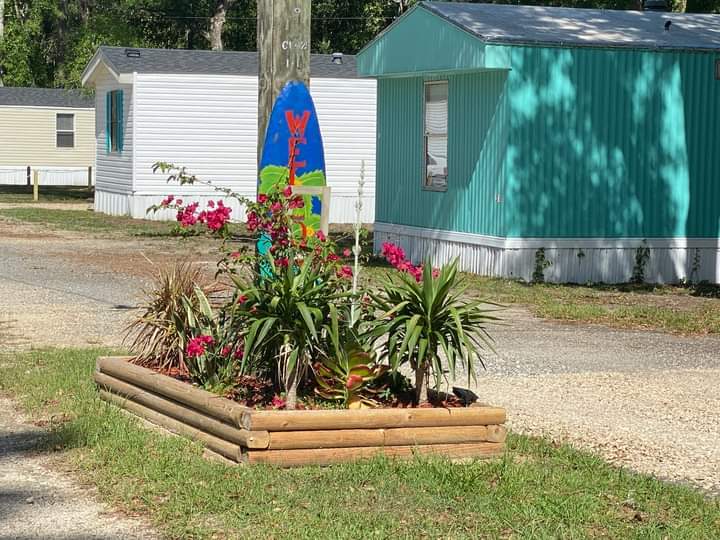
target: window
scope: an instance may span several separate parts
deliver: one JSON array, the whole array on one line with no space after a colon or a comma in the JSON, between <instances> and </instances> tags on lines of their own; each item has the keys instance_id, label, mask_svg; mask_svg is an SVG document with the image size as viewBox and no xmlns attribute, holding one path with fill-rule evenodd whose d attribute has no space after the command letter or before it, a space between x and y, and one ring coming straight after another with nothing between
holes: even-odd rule
<instances>
[{"instance_id":1,"label":"window","mask_svg":"<svg viewBox=\"0 0 720 540\"><path fill-rule=\"evenodd\" d=\"M447 177L448 171L447 158L448 136L448 81L433 81L425 83L424 110L424 136L425 174L423 188L431 190L443 191L447 190Z\"/></svg>"},{"instance_id":2,"label":"window","mask_svg":"<svg viewBox=\"0 0 720 540\"><path fill-rule=\"evenodd\" d=\"M108 152L122 152L123 148L123 90L116 90L107 93L106 98L106 139Z\"/></svg>"},{"instance_id":3,"label":"window","mask_svg":"<svg viewBox=\"0 0 720 540\"><path fill-rule=\"evenodd\" d=\"M56 116L56 148L74 148L74 114L57 113Z\"/></svg>"}]
</instances>

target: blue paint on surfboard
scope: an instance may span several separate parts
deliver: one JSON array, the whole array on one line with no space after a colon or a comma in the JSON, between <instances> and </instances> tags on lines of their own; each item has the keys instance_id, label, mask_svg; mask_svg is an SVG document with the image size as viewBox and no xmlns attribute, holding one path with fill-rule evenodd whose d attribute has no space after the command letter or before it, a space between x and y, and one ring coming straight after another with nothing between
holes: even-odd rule
<instances>
[{"instance_id":1,"label":"blue paint on surfboard","mask_svg":"<svg viewBox=\"0 0 720 540\"><path fill-rule=\"evenodd\" d=\"M299 81L289 81L277 97L268 122L260 164L258 193L266 193L279 182L286 182L295 185L322 187L326 185L324 149L316 110L310 93L306 85ZM319 228L322 209L322 202L319 197L305 196L305 207L297 211L303 225L302 236L312 236ZM294 159L290 156L292 148L296 149Z\"/></svg>"},{"instance_id":2,"label":"blue paint on surfboard","mask_svg":"<svg viewBox=\"0 0 720 540\"><path fill-rule=\"evenodd\" d=\"M299 81L289 81L277 97L268 122L260 161L258 183L258 193L267 193L280 183L294 185L321 187L326 186L325 164L323 143L316 111L312 98L306 85ZM304 238L313 236L320 229L322 208L322 202L319 197L307 195L304 198L304 207L293 211L297 224L293 233ZM261 255L267 254L271 246L270 238L265 235L258 240L257 249ZM261 275L269 278L272 274L270 268L261 267Z\"/></svg>"}]
</instances>

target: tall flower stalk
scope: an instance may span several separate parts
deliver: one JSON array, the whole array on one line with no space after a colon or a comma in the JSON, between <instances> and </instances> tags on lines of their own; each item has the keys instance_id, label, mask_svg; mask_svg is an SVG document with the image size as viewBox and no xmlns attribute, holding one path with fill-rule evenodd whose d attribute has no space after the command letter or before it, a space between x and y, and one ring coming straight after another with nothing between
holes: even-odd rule
<instances>
[{"instance_id":1,"label":"tall flower stalk","mask_svg":"<svg viewBox=\"0 0 720 540\"><path fill-rule=\"evenodd\" d=\"M365 160L361 160L360 176L358 186L358 196L355 204L356 216L354 227L354 236L355 242L353 247L354 261L352 291L353 298L351 308L351 326L354 326L357 321L358 307L358 300L357 296L358 284L358 278L360 270L360 257L361 253L360 238L362 223L363 195L365 180Z\"/></svg>"}]
</instances>

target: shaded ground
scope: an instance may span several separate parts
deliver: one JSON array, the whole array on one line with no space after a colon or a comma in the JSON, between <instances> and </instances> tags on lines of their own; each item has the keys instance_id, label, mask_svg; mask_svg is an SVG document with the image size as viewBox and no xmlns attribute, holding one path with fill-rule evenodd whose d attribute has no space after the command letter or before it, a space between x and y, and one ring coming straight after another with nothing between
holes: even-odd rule
<instances>
[{"instance_id":1,"label":"shaded ground","mask_svg":"<svg viewBox=\"0 0 720 540\"><path fill-rule=\"evenodd\" d=\"M96 501L94 495L87 486L78 486L66 475L57 471L57 466L50 466L51 457L36 450L43 442L45 434L43 430L28 423L16 409L10 400L0 397L0 539L77 540L118 540L151 539L157 536L140 521L112 513L108 508Z\"/></svg>"}]
</instances>

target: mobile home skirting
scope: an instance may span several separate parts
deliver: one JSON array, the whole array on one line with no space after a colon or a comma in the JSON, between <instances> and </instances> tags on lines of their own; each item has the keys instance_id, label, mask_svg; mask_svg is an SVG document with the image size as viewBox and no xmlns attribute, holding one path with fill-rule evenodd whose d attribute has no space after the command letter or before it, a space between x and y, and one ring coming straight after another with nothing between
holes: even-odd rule
<instances>
[{"instance_id":1,"label":"mobile home skirting","mask_svg":"<svg viewBox=\"0 0 720 540\"><path fill-rule=\"evenodd\" d=\"M446 263L457 257L461 270L481 275L530 281L535 268L536 252L544 248L545 258L552 264L544 271L545 281L557 283L622 283L630 281L635 267L638 248L648 247L649 258L644 268L645 281L659 283L677 283L684 280L720 282L720 240L709 238L555 238L505 238L377 222L374 229L375 252L379 252L383 243L390 242L402 246L410 259L417 263L427 254L436 266Z\"/></svg>"}]
</instances>

